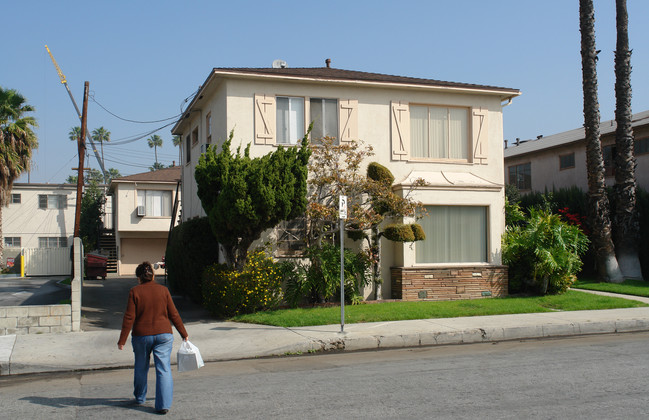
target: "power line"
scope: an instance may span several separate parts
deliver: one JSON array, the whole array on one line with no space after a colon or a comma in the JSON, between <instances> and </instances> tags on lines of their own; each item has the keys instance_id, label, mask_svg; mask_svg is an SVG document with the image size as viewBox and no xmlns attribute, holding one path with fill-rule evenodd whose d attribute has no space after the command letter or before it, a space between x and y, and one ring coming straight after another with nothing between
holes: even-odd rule
<instances>
[{"instance_id":1,"label":"power line","mask_svg":"<svg viewBox=\"0 0 649 420\"><path fill-rule=\"evenodd\" d=\"M144 121L133 120L121 117L117 115L109 110L96 100L94 96L94 91L89 96L94 103L95 103L105 111L116 118L127 122L143 124L149 124L163 122L178 118L181 114L176 115L168 118L158 120Z\"/></svg>"}]
</instances>

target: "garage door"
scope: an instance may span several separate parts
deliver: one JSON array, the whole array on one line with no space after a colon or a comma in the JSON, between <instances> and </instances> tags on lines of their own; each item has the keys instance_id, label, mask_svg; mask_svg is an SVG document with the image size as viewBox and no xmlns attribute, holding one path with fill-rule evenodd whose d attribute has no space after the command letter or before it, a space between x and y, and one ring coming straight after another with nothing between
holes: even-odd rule
<instances>
[{"instance_id":1,"label":"garage door","mask_svg":"<svg viewBox=\"0 0 649 420\"><path fill-rule=\"evenodd\" d=\"M135 271L137 266L144 261L148 261L153 264L162 261L166 248L166 238L155 238L151 239L145 238L121 238L119 275L130 275L135 276ZM164 269L158 269L155 274L164 274Z\"/></svg>"}]
</instances>

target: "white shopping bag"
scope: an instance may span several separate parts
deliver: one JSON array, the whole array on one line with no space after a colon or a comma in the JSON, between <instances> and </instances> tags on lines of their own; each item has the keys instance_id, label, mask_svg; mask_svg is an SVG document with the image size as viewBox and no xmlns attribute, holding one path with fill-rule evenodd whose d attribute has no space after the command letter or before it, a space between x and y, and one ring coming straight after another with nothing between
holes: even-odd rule
<instances>
[{"instance_id":1,"label":"white shopping bag","mask_svg":"<svg viewBox=\"0 0 649 420\"><path fill-rule=\"evenodd\" d=\"M204 366L204 363L200 353L199 349L188 340L182 342L177 354L178 372L182 372L194 370L198 369Z\"/></svg>"}]
</instances>

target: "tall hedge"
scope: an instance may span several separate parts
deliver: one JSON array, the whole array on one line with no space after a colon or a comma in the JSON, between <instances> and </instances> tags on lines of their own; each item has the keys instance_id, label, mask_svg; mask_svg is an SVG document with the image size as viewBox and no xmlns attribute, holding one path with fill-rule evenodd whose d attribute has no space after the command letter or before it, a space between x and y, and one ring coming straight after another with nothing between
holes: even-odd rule
<instances>
[{"instance_id":1,"label":"tall hedge","mask_svg":"<svg viewBox=\"0 0 649 420\"><path fill-rule=\"evenodd\" d=\"M203 299L202 284L202 275L205 268L212 265L218 261L218 244L213 234L207 217L189 220L177 226L172 230L165 256L169 284L173 292L190 297L194 302L201 303Z\"/></svg>"}]
</instances>

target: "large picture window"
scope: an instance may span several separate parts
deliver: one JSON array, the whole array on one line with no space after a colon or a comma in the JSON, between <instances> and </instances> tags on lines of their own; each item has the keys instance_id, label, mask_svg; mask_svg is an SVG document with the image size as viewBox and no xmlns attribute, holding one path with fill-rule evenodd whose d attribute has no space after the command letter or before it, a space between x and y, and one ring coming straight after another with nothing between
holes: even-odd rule
<instances>
[{"instance_id":1,"label":"large picture window","mask_svg":"<svg viewBox=\"0 0 649 420\"><path fill-rule=\"evenodd\" d=\"M319 139L326 137L338 138L338 101L335 99L330 99L310 98L310 120L313 121L313 128L310 136L314 139Z\"/></svg>"},{"instance_id":2,"label":"large picture window","mask_svg":"<svg viewBox=\"0 0 649 420\"><path fill-rule=\"evenodd\" d=\"M464 108L459 108L428 106L418 106L410 105L410 116L411 156L415 158L428 158L462 160L468 160L468 110Z\"/></svg>"},{"instance_id":3,"label":"large picture window","mask_svg":"<svg viewBox=\"0 0 649 420\"><path fill-rule=\"evenodd\" d=\"M531 189L531 163L528 162L523 164L511 166L508 169L508 174L509 184L516 186L520 190L527 190Z\"/></svg>"},{"instance_id":4,"label":"large picture window","mask_svg":"<svg viewBox=\"0 0 649 420\"><path fill-rule=\"evenodd\" d=\"M276 122L277 144L296 144L305 135L304 112L304 98L294 97L276 97Z\"/></svg>"},{"instance_id":5,"label":"large picture window","mask_svg":"<svg viewBox=\"0 0 649 420\"><path fill-rule=\"evenodd\" d=\"M482 206L426 206L427 215L419 221L426 235L426 239L416 243L416 263L476 263L487 262L487 208Z\"/></svg>"},{"instance_id":6,"label":"large picture window","mask_svg":"<svg viewBox=\"0 0 649 420\"><path fill-rule=\"evenodd\" d=\"M147 190L138 190L138 207L144 206L145 210L145 216L160 217L171 217L171 201L172 195L171 191Z\"/></svg>"}]
</instances>

